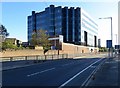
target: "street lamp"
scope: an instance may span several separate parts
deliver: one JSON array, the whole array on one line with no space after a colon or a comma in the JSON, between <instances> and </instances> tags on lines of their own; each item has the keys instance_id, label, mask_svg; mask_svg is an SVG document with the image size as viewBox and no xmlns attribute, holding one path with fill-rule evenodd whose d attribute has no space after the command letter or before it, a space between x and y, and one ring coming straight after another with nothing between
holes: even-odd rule
<instances>
[{"instance_id":1,"label":"street lamp","mask_svg":"<svg viewBox=\"0 0 120 88\"><path fill-rule=\"evenodd\" d=\"M113 35L112 35L113 33L112 33L112 17L99 18L99 19L110 19L111 20L111 40L113 40ZM111 48L111 54L113 58L113 47ZM112 41L113 42L113 41ZM113 44L113 43L112 43Z\"/></svg>"}]
</instances>

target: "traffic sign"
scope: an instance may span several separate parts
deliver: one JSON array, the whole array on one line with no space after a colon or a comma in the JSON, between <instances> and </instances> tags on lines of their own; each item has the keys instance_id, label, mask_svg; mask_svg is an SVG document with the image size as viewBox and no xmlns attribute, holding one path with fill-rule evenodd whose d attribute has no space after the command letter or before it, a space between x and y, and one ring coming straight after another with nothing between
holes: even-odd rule
<instances>
[{"instance_id":1,"label":"traffic sign","mask_svg":"<svg viewBox=\"0 0 120 88\"><path fill-rule=\"evenodd\" d=\"M108 48L112 48L112 40L107 40L106 43L106 47Z\"/></svg>"},{"instance_id":2,"label":"traffic sign","mask_svg":"<svg viewBox=\"0 0 120 88\"><path fill-rule=\"evenodd\" d=\"M120 45L115 45L115 49L120 49Z\"/></svg>"}]
</instances>

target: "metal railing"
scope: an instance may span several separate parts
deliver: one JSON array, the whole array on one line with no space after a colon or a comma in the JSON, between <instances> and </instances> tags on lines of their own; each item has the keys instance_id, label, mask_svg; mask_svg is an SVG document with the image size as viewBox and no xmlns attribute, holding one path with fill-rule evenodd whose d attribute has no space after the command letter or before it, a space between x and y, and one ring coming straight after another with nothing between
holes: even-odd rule
<instances>
[{"instance_id":1,"label":"metal railing","mask_svg":"<svg viewBox=\"0 0 120 88\"><path fill-rule=\"evenodd\" d=\"M24 56L19 56L5 57L0 57L1 61L2 62L9 61L13 61L26 60L49 60L60 59L64 58L62 59L66 58L64 59L68 58L68 55L66 54L58 54L60 55L54 54L56 55L38 55Z\"/></svg>"},{"instance_id":2,"label":"metal railing","mask_svg":"<svg viewBox=\"0 0 120 88\"><path fill-rule=\"evenodd\" d=\"M1 65L0 69L4 70L16 68L27 66L30 66L34 64L46 61L51 61L59 59L67 59L68 57L68 55L66 54L62 54L58 55L38 55L24 56L19 56L5 57L0 57L1 62L0 60L0 62L2 66Z\"/></svg>"},{"instance_id":3,"label":"metal railing","mask_svg":"<svg viewBox=\"0 0 120 88\"><path fill-rule=\"evenodd\" d=\"M0 57L0 62L10 61L14 61L25 60L52 60L57 59L68 58L81 57L86 56L90 56L99 55L99 54L85 53L78 53L76 54L61 54L57 55L59 54L47 55L36 55L22 56L18 56L4 57Z\"/></svg>"},{"instance_id":4,"label":"metal railing","mask_svg":"<svg viewBox=\"0 0 120 88\"><path fill-rule=\"evenodd\" d=\"M46 61L50 61L60 59L69 59L67 58L72 59L75 57L90 56L90 55L93 56L90 54L83 54L79 53L81 54L61 54L57 55L59 54L47 55L35 55L23 56L19 56L5 57L0 57L0 63L2 63L2 68L1 66L2 70L3 70L15 68L20 67L29 66L30 64L30 67L33 63L34 64Z\"/></svg>"}]
</instances>

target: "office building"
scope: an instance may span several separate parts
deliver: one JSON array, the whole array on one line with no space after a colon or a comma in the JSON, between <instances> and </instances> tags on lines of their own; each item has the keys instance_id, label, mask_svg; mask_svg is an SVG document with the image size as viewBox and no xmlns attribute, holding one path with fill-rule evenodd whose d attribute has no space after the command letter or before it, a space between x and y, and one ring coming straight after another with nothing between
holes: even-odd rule
<instances>
[{"instance_id":1,"label":"office building","mask_svg":"<svg viewBox=\"0 0 120 88\"><path fill-rule=\"evenodd\" d=\"M39 12L32 11L32 15L28 16L28 42L29 42L32 36L33 31L35 31L35 32L40 29L45 30L46 30L46 33L49 34L50 37L54 37L56 36L63 35L63 42L68 43L76 44L78 45L95 46L95 48L98 44L97 37L98 39L98 26L92 18L93 17L90 17L88 13L85 12L82 8L78 7L62 7L60 6L56 7L53 5L51 5L48 7L44 9L46 10Z\"/></svg>"},{"instance_id":2,"label":"office building","mask_svg":"<svg viewBox=\"0 0 120 88\"><path fill-rule=\"evenodd\" d=\"M98 39L98 46L100 49L101 45L101 39Z\"/></svg>"}]
</instances>

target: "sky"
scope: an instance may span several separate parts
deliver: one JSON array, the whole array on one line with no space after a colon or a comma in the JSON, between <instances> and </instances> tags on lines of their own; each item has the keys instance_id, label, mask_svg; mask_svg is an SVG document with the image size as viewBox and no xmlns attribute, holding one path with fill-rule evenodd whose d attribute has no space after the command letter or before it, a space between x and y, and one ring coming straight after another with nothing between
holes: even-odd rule
<instances>
[{"instance_id":1,"label":"sky","mask_svg":"<svg viewBox=\"0 0 120 88\"><path fill-rule=\"evenodd\" d=\"M112 17L113 19L113 44L117 44L116 37L117 32L118 34L118 1L116 0L110 0L109 2L104 0L105 1L98 0L95 3L95 0L89 0L89 2L84 0L85 1L75 0L74 2L70 0L65 0L64 2L60 2L60 0L57 1L51 0L52 2L49 1L49 2L45 0L41 0L41 2L35 0L35 2L29 1L31 0L26 0L26 2L21 2L18 0L18 2L16 2L13 0L6 0L6 2L3 0L0 4L0 10L2 14L0 14L0 19L0 23L4 25L7 29L10 34L10 36L8 37L16 38L24 42L28 41L27 40L27 16L31 15L32 11L34 11L38 12L42 11L47 7L52 4L56 6L61 6L76 7L80 7L84 9L96 22L98 25L99 34L98 38L102 39L101 40L101 44L102 46L106 46L106 40L108 40L112 37L110 36L111 30L110 32L111 28L110 19L100 19L98 18L107 17Z\"/></svg>"}]
</instances>

